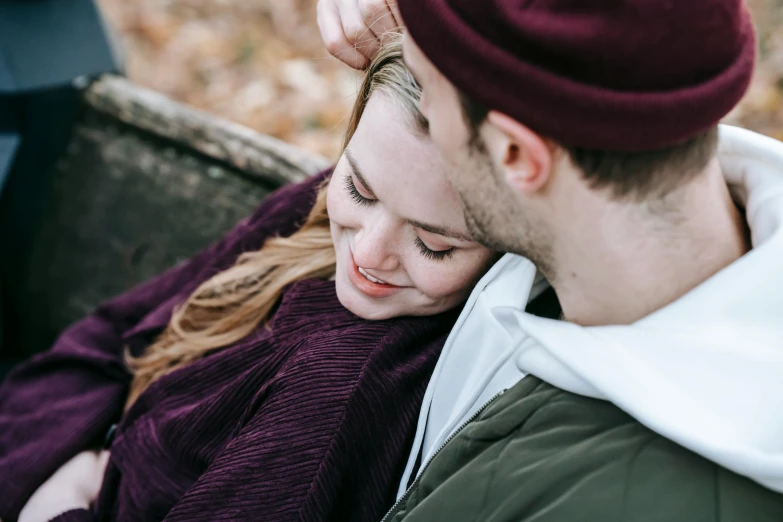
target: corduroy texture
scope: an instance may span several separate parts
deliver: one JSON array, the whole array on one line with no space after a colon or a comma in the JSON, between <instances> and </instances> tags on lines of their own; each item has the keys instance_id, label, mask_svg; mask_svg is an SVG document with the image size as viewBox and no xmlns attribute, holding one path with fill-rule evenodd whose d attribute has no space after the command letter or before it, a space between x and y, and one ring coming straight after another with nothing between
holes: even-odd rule
<instances>
[{"instance_id":1,"label":"corduroy texture","mask_svg":"<svg viewBox=\"0 0 783 522\"><path fill-rule=\"evenodd\" d=\"M613 151L652 150L683 142L714 125L737 104L747 88L753 71L756 47L752 21L741 0L674 1L670 0L616 0L606 1L558 0L399 0L399 7L410 35L432 62L457 88L491 109L500 111L561 144Z\"/></svg>"},{"instance_id":2,"label":"corduroy texture","mask_svg":"<svg viewBox=\"0 0 783 522\"><path fill-rule=\"evenodd\" d=\"M333 281L307 280L292 285L284 295L270 329L261 328L237 344L214 353L153 383L121 420L111 447L111 458L95 510L70 510L54 520L175 521L256 520L265 521L363 521L380 519L393 502L410 446L424 390L456 312L425 318L402 318L378 322L361 320L339 305ZM245 221L214 246L162 276L99 307L95 314L67 329L52 349L17 368L0 387L0 519L13 522L32 492L65 461L78 452L100 444L109 426L120 418L130 378L121 358L125 344L135 352L144 348L166 325L173 307L209 276L231 265L241 252L258 249L271 234L290 235L308 214L321 176L271 195L251 219Z\"/></svg>"}]
</instances>

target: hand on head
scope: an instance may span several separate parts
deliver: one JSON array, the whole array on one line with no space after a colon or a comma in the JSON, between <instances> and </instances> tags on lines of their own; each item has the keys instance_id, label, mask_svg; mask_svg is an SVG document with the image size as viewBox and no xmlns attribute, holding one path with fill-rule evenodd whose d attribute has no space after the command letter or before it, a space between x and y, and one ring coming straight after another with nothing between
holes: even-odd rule
<instances>
[{"instance_id":1,"label":"hand on head","mask_svg":"<svg viewBox=\"0 0 783 522\"><path fill-rule=\"evenodd\" d=\"M397 6L397 0L319 0L317 7L317 19L323 40L330 53L353 68L363 69L368 66L377 53L384 39L384 35L389 32L397 32L401 26L401 19Z\"/></svg>"}]
</instances>

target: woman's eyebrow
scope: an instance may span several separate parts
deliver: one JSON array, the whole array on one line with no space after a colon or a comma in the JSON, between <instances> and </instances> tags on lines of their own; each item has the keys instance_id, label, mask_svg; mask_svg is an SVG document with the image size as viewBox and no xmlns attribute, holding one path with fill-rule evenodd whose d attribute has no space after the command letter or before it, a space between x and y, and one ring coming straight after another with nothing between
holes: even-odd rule
<instances>
[{"instance_id":1,"label":"woman's eyebrow","mask_svg":"<svg viewBox=\"0 0 783 522\"><path fill-rule=\"evenodd\" d=\"M474 242L475 240L471 236L456 231L450 228L422 223L414 220L407 220L410 225L423 230L427 232L451 238L469 242Z\"/></svg>"},{"instance_id":2,"label":"woman's eyebrow","mask_svg":"<svg viewBox=\"0 0 783 522\"><path fill-rule=\"evenodd\" d=\"M362 185L370 194L372 198L377 198L374 192L363 176L359 167L357 163L353 157L349 149L346 149L344 153L347 160L354 174Z\"/></svg>"},{"instance_id":3,"label":"woman's eyebrow","mask_svg":"<svg viewBox=\"0 0 783 522\"><path fill-rule=\"evenodd\" d=\"M456 231L448 227L427 224L414 220L407 219L407 222L411 225L430 233L463 241L474 242L474 240L471 236ZM370 194L374 198L378 199L374 192L362 174L360 169L355 159L348 148L344 153L347 161L357 179Z\"/></svg>"}]
</instances>

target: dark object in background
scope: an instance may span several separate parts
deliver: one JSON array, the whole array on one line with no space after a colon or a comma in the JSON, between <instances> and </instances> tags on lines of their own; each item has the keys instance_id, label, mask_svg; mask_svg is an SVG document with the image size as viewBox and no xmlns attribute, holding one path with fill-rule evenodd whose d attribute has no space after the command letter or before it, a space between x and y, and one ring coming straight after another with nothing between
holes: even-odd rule
<instances>
[{"instance_id":1,"label":"dark object in background","mask_svg":"<svg viewBox=\"0 0 783 522\"><path fill-rule=\"evenodd\" d=\"M47 203L41 207L36 233L27 238L28 246L12 283L17 292L4 303L8 329L7 344L0 358L17 360L48 348L62 328L88 314L99 303L189 257L215 239L256 208L270 190L288 182L297 181L328 166L327 160L241 126L173 102L164 96L139 87L124 78L107 75L90 85L80 96L82 107L67 145L50 170Z\"/></svg>"},{"instance_id":2,"label":"dark object in background","mask_svg":"<svg viewBox=\"0 0 783 522\"><path fill-rule=\"evenodd\" d=\"M0 194L2 193L2 189L7 174L10 169L20 142L20 137L17 132L7 131L0 134Z\"/></svg>"},{"instance_id":3,"label":"dark object in background","mask_svg":"<svg viewBox=\"0 0 783 522\"><path fill-rule=\"evenodd\" d=\"M258 206L269 190L287 182L299 180L328 166L324 159L238 125L186 107L116 76L106 76L81 91L73 86L73 77L108 71L115 67L99 15L91 0L0 0L0 144L20 144L0 197L0 379L16 361L48 348L63 328L92 311L95 305L162 271L206 246ZM35 59L46 62L33 68Z\"/></svg>"},{"instance_id":4,"label":"dark object in background","mask_svg":"<svg viewBox=\"0 0 783 522\"><path fill-rule=\"evenodd\" d=\"M92 0L0 0L0 93L15 94L68 85L74 78L84 75L94 75L113 70L116 66L102 19Z\"/></svg>"},{"instance_id":5,"label":"dark object in background","mask_svg":"<svg viewBox=\"0 0 783 522\"><path fill-rule=\"evenodd\" d=\"M64 149L80 107L80 95L72 85L74 78L117 70L100 14L92 0L0 0L0 246L0 314L0 375L4 370L2 360L14 355L7 353L13 330L9 324L10 316L25 291L18 284L28 265L31 251L43 211L49 202L51 179L50 167Z\"/></svg>"}]
</instances>

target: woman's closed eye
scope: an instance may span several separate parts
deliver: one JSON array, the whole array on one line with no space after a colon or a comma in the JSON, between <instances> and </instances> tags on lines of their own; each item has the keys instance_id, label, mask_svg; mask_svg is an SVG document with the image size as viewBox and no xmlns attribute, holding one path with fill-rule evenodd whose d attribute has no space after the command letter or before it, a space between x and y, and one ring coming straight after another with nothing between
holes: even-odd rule
<instances>
[{"instance_id":1,"label":"woman's closed eye","mask_svg":"<svg viewBox=\"0 0 783 522\"><path fill-rule=\"evenodd\" d=\"M345 187L349 195L354 202L361 206L367 206L371 205L377 201L377 200L363 195L357 187L353 180L352 176L348 175L345 179Z\"/></svg>"},{"instance_id":2,"label":"woman's closed eye","mask_svg":"<svg viewBox=\"0 0 783 522\"><path fill-rule=\"evenodd\" d=\"M420 252L425 258L438 261L451 257L455 251L456 247L452 247L441 250L434 250L430 248L423 242L421 238L417 236L415 239L416 246L419 248Z\"/></svg>"},{"instance_id":3,"label":"woman's closed eye","mask_svg":"<svg viewBox=\"0 0 783 522\"><path fill-rule=\"evenodd\" d=\"M417 235L414 240L417 247L422 256L430 260L440 261L451 257L457 247L448 247L440 249L427 247L429 246ZM379 200L362 194L362 190L353 179L353 176L349 175L345 177L344 185L347 192L351 199L357 204L364 207L372 205Z\"/></svg>"}]
</instances>

